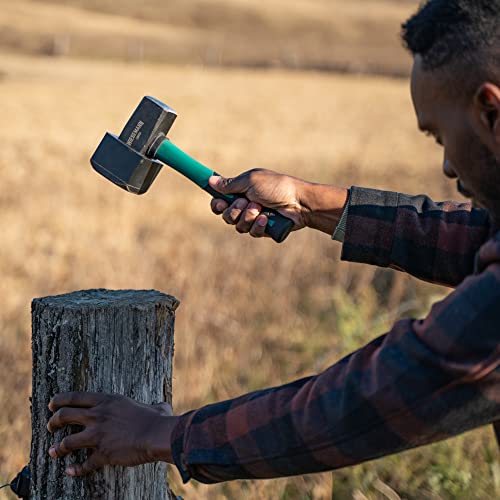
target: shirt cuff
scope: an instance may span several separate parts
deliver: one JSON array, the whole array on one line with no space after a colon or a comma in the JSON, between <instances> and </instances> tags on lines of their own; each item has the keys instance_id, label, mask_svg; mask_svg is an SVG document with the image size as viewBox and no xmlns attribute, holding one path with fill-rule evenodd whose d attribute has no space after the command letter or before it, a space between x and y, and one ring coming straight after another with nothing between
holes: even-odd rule
<instances>
[{"instance_id":1,"label":"shirt cuff","mask_svg":"<svg viewBox=\"0 0 500 500\"><path fill-rule=\"evenodd\" d=\"M179 472L184 483L187 483L193 476L193 475L187 463L184 451L184 445L189 426L196 411L191 411L179 417L176 425L174 428L171 439L171 449L173 460Z\"/></svg>"},{"instance_id":2,"label":"shirt cuff","mask_svg":"<svg viewBox=\"0 0 500 500\"><path fill-rule=\"evenodd\" d=\"M346 231L348 216L348 212L350 204L350 191L348 191L348 199L338 224L332 236L333 240L343 243L344 241Z\"/></svg>"},{"instance_id":3,"label":"shirt cuff","mask_svg":"<svg viewBox=\"0 0 500 500\"><path fill-rule=\"evenodd\" d=\"M191 411L179 417L173 431L170 444L173 461L178 470L183 482L186 483L192 479L204 484L213 484L229 480L236 478L240 478L241 474L231 474L231 467L224 476L222 472L224 465L218 464L214 464L210 465L210 460L206 460L206 454L199 450L193 451L189 449L190 429L202 409ZM215 467L217 475L213 475L210 470ZM211 456L214 450L209 450ZM239 473L239 467L237 464L236 467ZM209 405L214 407L217 405Z\"/></svg>"}]
</instances>

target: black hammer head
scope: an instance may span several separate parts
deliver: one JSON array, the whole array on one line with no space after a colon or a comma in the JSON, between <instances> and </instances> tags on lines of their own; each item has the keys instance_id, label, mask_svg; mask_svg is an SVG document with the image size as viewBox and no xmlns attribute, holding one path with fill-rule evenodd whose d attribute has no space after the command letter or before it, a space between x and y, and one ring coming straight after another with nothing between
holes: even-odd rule
<instances>
[{"instance_id":1,"label":"black hammer head","mask_svg":"<svg viewBox=\"0 0 500 500\"><path fill-rule=\"evenodd\" d=\"M167 135L177 116L173 109L152 97L144 97L125 127L119 137L109 133L106 134L91 159L91 163L94 169L113 183L134 194L144 194L149 188L161 169L162 163L151 158L149 154L151 147L158 139Z\"/></svg>"}]
</instances>

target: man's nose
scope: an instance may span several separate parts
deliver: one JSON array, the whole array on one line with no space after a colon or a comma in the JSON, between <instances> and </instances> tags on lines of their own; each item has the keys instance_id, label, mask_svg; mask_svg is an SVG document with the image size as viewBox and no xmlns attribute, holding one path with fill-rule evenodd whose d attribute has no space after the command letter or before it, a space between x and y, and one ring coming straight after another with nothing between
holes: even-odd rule
<instances>
[{"instance_id":1,"label":"man's nose","mask_svg":"<svg viewBox=\"0 0 500 500\"><path fill-rule=\"evenodd\" d=\"M454 179L458 177L450 161L445 158L443 162L443 171L446 176L450 178Z\"/></svg>"}]
</instances>

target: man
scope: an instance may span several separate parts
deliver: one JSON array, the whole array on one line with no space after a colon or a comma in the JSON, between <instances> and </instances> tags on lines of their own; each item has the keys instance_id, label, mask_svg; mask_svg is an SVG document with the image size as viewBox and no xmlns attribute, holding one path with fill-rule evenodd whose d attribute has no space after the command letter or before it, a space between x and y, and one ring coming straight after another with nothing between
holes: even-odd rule
<instances>
[{"instance_id":1,"label":"man","mask_svg":"<svg viewBox=\"0 0 500 500\"><path fill-rule=\"evenodd\" d=\"M234 179L211 178L211 185L222 193L245 193L251 203L240 200L229 207L221 200L212 200L212 209L240 232L263 237L267 218L259 214L261 206L276 208L295 222L295 229L311 228L331 234L343 243L342 259L403 270L421 279L457 287L446 299L435 305L426 320L399 320L391 331L316 376L199 409L175 418L166 406L144 406L124 397L98 394L76 393L55 395L49 406L54 413L49 424L50 431L75 422L86 429L55 444L48 452L56 459L83 447L94 450L85 463L69 466L67 473L78 477L106 464L132 465L159 460L175 463L185 482L192 478L206 483L245 478L266 478L318 472L351 465L453 436L476 427L500 420L500 182L500 0L429 0L403 27L403 41L414 56L411 89L419 127L444 147L443 173L458 180L458 190L473 199L472 204L435 203L426 197L357 188L346 189L314 184L264 170L250 171Z\"/></svg>"}]
</instances>

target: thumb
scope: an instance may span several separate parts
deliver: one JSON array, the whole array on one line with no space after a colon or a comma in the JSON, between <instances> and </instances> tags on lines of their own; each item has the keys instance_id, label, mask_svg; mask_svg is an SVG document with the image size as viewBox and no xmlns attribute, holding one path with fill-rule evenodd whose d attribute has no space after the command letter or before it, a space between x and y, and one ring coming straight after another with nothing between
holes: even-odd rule
<instances>
[{"instance_id":1,"label":"thumb","mask_svg":"<svg viewBox=\"0 0 500 500\"><path fill-rule=\"evenodd\" d=\"M219 192L223 194L243 194L247 191L249 187L247 179L245 175L241 175L234 178L227 178L220 176L214 176L210 177L209 181L209 185L214 189Z\"/></svg>"}]
</instances>

